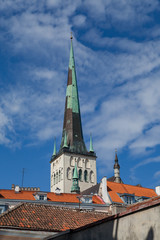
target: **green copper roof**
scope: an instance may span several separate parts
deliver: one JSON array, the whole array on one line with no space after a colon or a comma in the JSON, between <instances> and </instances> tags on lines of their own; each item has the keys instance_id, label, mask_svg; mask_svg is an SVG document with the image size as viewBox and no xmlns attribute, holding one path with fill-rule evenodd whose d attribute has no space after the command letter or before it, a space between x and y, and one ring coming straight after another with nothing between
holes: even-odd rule
<instances>
[{"instance_id":1,"label":"green copper roof","mask_svg":"<svg viewBox=\"0 0 160 240\"><path fill-rule=\"evenodd\" d=\"M79 193L80 191L80 189L78 181L78 177L77 164L75 163L74 173L72 178L73 184L72 182L71 192Z\"/></svg>"},{"instance_id":2,"label":"green copper roof","mask_svg":"<svg viewBox=\"0 0 160 240\"><path fill-rule=\"evenodd\" d=\"M54 145L53 156L56 156L56 137L54 140Z\"/></svg>"},{"instance_id":3,"label":"green copper roof","mask_svg":"<svg viewBox=\"0 0 160 240\"><path fill-rule=\"evenodd\" d=\"M94 152L92 139L92 134L90 134L90 152Z\"/></svg>"},{"instance_id":4,"label":"green copper roof","mask_svg":"<svg viewBox=\"0 0 160 240\"><path fill-rule=\"evenodd\" d=\"M69 60L68 79L66 93L65 109L64 116L63 128L61 144L59 152L66 151L83 154L88 154L83 138L82 126L81 121L80 109L79 102L78 91L76 75L75 65L73 49L73 44L71 39L70 57ZM65 149L66 145L69 148ZM67 134L67 138L66 139L65 134Z\"/></svg>"},{"instance_id":5,"label":"green copper roof","mask_svg":"<svg viewBox=\"0 0 160 240\"><path fill-rule=\"evenodd\" d=\"M78 179L78 173L77 168L77 164L75 162L75 165L73 177L74 179Z\"/></svg>"},{"instance_id":6,"label":"green copper roof","mask_svg":"<svg viewBox=\"0 0 160 240\"><path fill-rule=\"evenodd\" d=\"M69 61L69 68L72 72L72 84L67 86L66 96L68 97L67 107L68 109L72 109L72 112L77 113L79 113L79 101L78 96L77 83L75 67L74 55L73 50L73 45L71 40L70 58Z\"/></svg>"},{"instance_id":7,"label":"green copper roof","mask_svg":"<svg viewBox=\"0 0 160 240\"><path fill-rule=\"evenodd\" d=\"M63 147L68 148L67 141L67 134L65 130L64 143Z\"/></svg>"}]
</instances>

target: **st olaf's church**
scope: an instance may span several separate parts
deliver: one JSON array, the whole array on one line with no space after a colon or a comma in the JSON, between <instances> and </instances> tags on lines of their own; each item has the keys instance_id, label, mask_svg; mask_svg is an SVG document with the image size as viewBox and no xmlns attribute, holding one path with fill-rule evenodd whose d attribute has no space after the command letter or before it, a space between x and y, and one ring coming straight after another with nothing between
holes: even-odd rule
<instances>
[{"instance_id":1,"label":"st olaf's church","mask_svg":"<svg viewBox=\"0 0 160 240\"><path fill-rule=\"evenodd\" d=\"M87 189L97 184L96 158L96 155L93 148L92 140L92 136L90 136L90 148L88 152L83 138L83 134L81 121L80 108L78 93L77 80L76 75L74 55L73 49L72 36L71 37L71 43L69 63L68 76L65 106L63 127L61 143L60 148L58 152L56 150L56 142L54 142L54 149L52 157L50 162L51 166L51 171L50 192L60 191L62 193L77 193L82 192ZM120 183L122 182L119 171L120 167L118 161L117 152L115 155L114 175L110 181Z\"/></svg>"},{"instance_id":2,"label":"st olaf's church","mask_svg":"<svg viewBox=\"0 0 160 240\"><path fill-rule=\"evenodd\" d=\"M60 148L58 152L56 152L56 141L54 144L54 149L52 157L50 162L51 166L51 177L50 188L51 192L55 192L57 188L62 193L78 193L83 191L97 184L96 158L96 155L93 149L92 141L92 137L90 135L90 148L88 152L83 138L83 134L81 121L80 106L79 102L77 82L75 64L73 48L72 37L71 35L71 43L69 63L68 76L66 95L65 107L63 127L62 134L62 138Z\"/></svg>"}]
</instances>

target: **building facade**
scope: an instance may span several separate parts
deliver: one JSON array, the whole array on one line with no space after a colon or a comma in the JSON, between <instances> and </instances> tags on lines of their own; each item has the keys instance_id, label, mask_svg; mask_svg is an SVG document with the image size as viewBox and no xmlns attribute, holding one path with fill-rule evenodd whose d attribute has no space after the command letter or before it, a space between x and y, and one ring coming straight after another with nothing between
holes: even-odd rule
<instances>
[{"instance_id":1,"label":"building facade","mask_svg":"<svg viewBox=\"0 0 160 240\"><path fill-rule=\"evenodd\" d=\"M63 193L70 193L72 185L72 179L74 171L75 165L76 164L78 173L80 192L92 186L97 184L96 158L96 155L93 149L91 135L90 138L90 150L88 151L86 147L84 142L82 129L80 109L78 93L77 81L76 74L74 56L73 49L72 36L71 38L71 44L69 64L68 75L68 80L67 85L64 118L62 136L61 144L60 148L58 152L56 152L56 145L54 145L54 151L50 162L51 166L51 175L50 188L51 192L55 192L57 188Z\"/></svg>"}]
</instances>

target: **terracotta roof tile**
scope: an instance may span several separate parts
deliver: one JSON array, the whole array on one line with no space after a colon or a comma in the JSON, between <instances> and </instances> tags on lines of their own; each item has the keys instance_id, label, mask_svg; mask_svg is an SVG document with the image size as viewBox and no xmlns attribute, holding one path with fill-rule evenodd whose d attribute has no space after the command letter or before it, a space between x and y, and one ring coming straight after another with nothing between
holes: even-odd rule
<instances>
[{"instance_id":1,"label":"terracotta roof tile","mask_svg":"<svg viewBox=\"0 0 160 240\"><path fill-rule=\"evenodd\" d=\"M130 194L134 194L135 196L142 197L142 196L150 198L152 197L156 197L157 195L153 189L146 188L142 187L136 186L120 183L111 182L107 181L107 186L108 192L113 202L116 202L123 203L123 202L119 196L118 193L121 194L126 193Z\"/></svg>"},{"instance_id":2,"label":"terracotta roof tile","mask_svg":"<svg viewBox=\"0 0 160 240\"><path fill-rule=\"evenodd\" d=\"M47 205L34 203L24 203L20 205L9 211L5 213L0 216L0 226L7 227L11 227L25 229L33 230L50 231L64 231L68 229L75 229L79 227L83 226L107 217L107 213L101 213L82 211L71 209Z\"/></svg>"}]
</instances>

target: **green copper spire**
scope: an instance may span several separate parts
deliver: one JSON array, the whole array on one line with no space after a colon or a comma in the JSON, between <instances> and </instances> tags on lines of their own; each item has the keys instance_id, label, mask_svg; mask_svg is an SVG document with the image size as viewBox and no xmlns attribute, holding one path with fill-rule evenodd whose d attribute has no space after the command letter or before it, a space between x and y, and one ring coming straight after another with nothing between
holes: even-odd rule
<instances>
[{"instance_id":1,"label":"green copper spire","mask_svg":"<svg viewBox=\"0 0 160 240\"><path fill-rule=\"evenodd\" d=\"M56 156L56 137L54 140L54 145L53 156Z\"/></svg>"},{"instance_id":2,"label":"green copper spire","mask_svg":"<svg viewBox=\"0 0 160 240\"><path fill-rule=\"evenodd\" d=\"M75 166L72 181L73 179L72 187L71 188L71 192L80 193L80 189L78 181L78 176L77 165L75 162Z\"/></svg>"},{"instance_id":3,"label":"green copper spire","mask_svg":"<svg viewBox=\"0 0 160 240\"><path fill-rule=\"evenodd\" d=\"M65 130L64 143L63 147L65 148L68 148L67 141L67 134Z\"/></svg>"},{"instance_id":4,"label":"green copper spire","mask_svg":"<svg viewBox=\"0 0 160 240\"><path fill-rule=\"evenodd\" d=\"M76 74L75 63L74 56L72 38L73 38L71 35L71 42L70 55L69 62L68 77L66 95L65 109L63 127L62 137L60 149L60 152L65 151L64 147L65 143L65 131L67 135L67 147L68 147L67 151L75 153L85 154L88 153L83 139L82 126L81 122L80 107L79 103L78 90Z\"/></svg>"},{"instance_id":5,"label":"green copper spire","mask_svg":"<svg viewBox=\"0 0 160 240\"><path fill-rule=\"evenodd\" d=\"M92 134L90 134L90 152L94 152L92 139Z\"/></svg>"}]
</instances>

